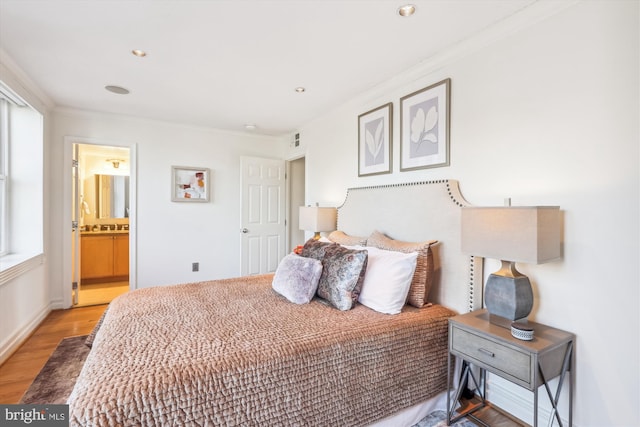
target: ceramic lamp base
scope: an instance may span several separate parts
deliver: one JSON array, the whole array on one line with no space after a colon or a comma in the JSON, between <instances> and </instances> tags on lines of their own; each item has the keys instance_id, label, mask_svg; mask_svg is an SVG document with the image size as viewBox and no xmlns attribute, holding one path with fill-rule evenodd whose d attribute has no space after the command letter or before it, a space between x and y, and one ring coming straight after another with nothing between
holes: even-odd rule
<instances>
[{"instance_id":1,"label":"ceramic lamp base","mask_svg":"<svg viewBox=\"0 0 640 427\"><path fill-rule=\"evenodd\" d=\"M501 270L490 275L485 286L485 304L487 309L490 314L490 322L506 328L510 328L512 322L524 319L529 315L533 306L533 294L530 282L528 278L517 271L514 264L503 261L503 266Z\"/></svg>"}]
</instances>

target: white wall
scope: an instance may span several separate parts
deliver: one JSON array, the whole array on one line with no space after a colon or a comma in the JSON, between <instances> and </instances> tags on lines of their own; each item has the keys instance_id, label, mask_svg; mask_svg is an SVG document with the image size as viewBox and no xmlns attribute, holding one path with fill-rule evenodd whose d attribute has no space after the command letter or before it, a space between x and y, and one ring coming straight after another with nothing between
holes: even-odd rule
<instances>
[{"instance_id":1,"label":"white wall","mask_svg":"<svg viewBox=\"0 0 640 427\"><path fill-rule=\"evenodd\" d=\"M42 263L38 260L32 268L12 280L0 285L0 365L4 362L22 343L47 315L51 311L48 285L46 264Z\"/></svg>"},{"instance_id":2,"label":"white wall","mask_svg":"<svg viewBox=\"0 0 640 427\"><path fill-rule=\"evenodd\" d=\"M137 149L137 283L140 287L232 277L240 274L239 254L240 250L239 218L240 214L240 155L276 158L283 158L283 144L274 138L241 133L234 133L147 120L74 111L56 111L54 115L51 155L53 165L63 165L65 152L64 138L70 136L96 139L104 143L135 144ZM171 203L171 165L211 168L211 203ZM67 225L64 218L68 208L59 196L51 201L52 242L67 239ZM61 298L68 286L62 281L65 265L60 252L49 254L52 278L52 298ZM64 188L64 169L52 168L50 179L53 193L61 195L70 189ZM200 262L200 272L191 272L191 262Z\"/></svg>"},{"instance_id":3,"label":"white wall","mask_svg":"<svg viewBox=\"0 0 640 427\"><path fill-rule=\"evenodd\" d=\"M484 47L470 42L459 46L445 58L437 58L405 73L301 128L307 168L307 198L328 205L340 205L348 187L444 178L458 179L466 199L475 205L501 205L507 196L517 205L560 205L564 216L564 260L544 265L519 265L520 270L532 279L536 301L531 319L577 333L577 358L574 424L581 426L619 426L640 425L640 385L639 258L639 23L638 1L593 1L581 2L539 22L499 38ZM399 173L399 97L448 77L452 78L451 123L451 167ZM394 101L394 139L393 174L357 178L357 115L390 101ZM525 419L530 416L531 394L494 379L491 385L492 397ZM486 262L488 274L498 267L494 260Z\"/></svg>"}]
</instances>

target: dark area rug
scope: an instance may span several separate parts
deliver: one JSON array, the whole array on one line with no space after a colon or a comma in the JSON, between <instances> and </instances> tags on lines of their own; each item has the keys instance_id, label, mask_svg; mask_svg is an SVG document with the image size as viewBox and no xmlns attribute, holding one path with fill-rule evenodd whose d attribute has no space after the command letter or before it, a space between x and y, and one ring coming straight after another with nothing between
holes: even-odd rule
<instances>
[{"instance_id":1,"label":"dark area rug","mask_svg":"<svg viewBox=\"0 0 640 427\"><path fill-rule=\"evenodd\" d=\"M446 412L441 410L433 412L425 417L412 427L447 427L446 418ZM451 426L460 427L476 427L478 426L474 423L465 419L461 419L455 423L451 424Z\"/></svg>"},{"instance_id":2,"label":"dark area rug","mask_svg":"<svg viewBox=\"0 0 640 427\"><path fill-rule=\"evenodd\" d=\"M58 345L44 366L25 393L20 402L24 404L64 404L71 393L86 358L90 350L85 344L86 336L77 336L63 339Z\"/></svg>"}]
</instances>

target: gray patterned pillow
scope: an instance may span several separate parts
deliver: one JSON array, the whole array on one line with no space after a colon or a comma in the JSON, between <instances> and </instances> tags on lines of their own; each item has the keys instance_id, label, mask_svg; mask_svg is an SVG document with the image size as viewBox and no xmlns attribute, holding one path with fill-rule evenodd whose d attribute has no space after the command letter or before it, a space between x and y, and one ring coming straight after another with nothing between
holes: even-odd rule
<instances>
[{"instance_id":1,"label":"gray patterned pillow","mask_svg":"<svg viewBox=\"0 0 640 427\"><path fill-rule=\"evenodd\" d=\"M320 261L324 258L325 250L328 246L337 245L336 243L324 242L318 240L310 239L304 245L301 254L301 256L315 259Z\"/></svg>"},{"instance_id":2,"label":"gray patterned pillow","mask_svg":"<svg viewBox=\"0 0 640 427\"><path fill-rule=\"evenodd\" d=\"M272 288L278 293L286 298L290 301L297 304L305 304L310 302L316 292L322 271L322 265L321 261L311 258L306 258L292 253L284 257L281 261L274 275L272 283Z\"/></svg>"},{"instance_id":3,"label":"gray patterned pillow","mask_svg":"<svg viewBox=\"0 0 640 427\"><path fill-rule=\"evenodd\" d=\"M349 310L355 306L361 290L365 275L368 257L368 252L365 250L355 250L347 249L339 245L336 244L332 245L327 245L324 249L324 257L322 261L323 269L318 286L318 296L326 300L332 305L338 309L344 311Z\"/></svg>"}]
</instances>

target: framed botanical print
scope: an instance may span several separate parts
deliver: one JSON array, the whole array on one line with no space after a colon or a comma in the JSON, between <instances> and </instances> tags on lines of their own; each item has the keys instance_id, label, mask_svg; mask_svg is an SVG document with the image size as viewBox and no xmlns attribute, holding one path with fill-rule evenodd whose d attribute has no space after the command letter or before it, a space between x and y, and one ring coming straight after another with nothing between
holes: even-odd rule
<instances>
[{"instance_id":1,"label":"framed botanical print","mask_svg":"<svg viewBox=\"0 0 640 427\"><path fill-rule=\"evenodd\" d=\"M358 176L374 175L390 173L392 166L392 121L393 107L392 103L388 103L358 116Z\"/></svg>"},{"instance_id":2,"label":"framed botanical print","mask_svg":"<svg viewBox=\"0 0 640 427\"><path fill-rule=\"evenodd\" d=\"M450 164L449 156L450 102L451 79L446 79L403 97L400 101L400 171L446 166Z\"/></svg>"}]
</instances>

